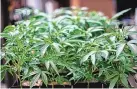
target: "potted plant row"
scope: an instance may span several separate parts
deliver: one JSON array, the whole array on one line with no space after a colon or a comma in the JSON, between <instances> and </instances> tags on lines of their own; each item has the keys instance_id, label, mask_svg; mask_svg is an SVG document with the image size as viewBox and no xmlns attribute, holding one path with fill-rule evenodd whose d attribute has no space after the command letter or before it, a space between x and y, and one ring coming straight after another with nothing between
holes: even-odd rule
<instances>
[{"instance_id":1,"label":"potted plant row","mask_svg":"<svg viewBox=\"0 0 137 89\"><path fill-rule=\"evenodd\" d=\"M34 14L28 18L17 22L16 25L11 25L7 26L1 34L2 39L3 38L7 40L3 45L5 46L1 48L1 59L4 59L6 61L4 65L1 65L1 78L3 79L6 72L11 74L16 77L16 83L17 87L23 87L27 86L31 88L36 86L41 87L50 87L48 88L56 87L60 87L87 88L85 87L96 88L109 87L111 88L120 86L125 87L131 87L128 81L128 76L132 74L132 75L136 73L136 69L132 69L137 65L137 40L131 39L133 40L126 40L129 36L137 33L137 32L128 30L132 27L126 26L119 28L120 22L116 20L118 16L122 15L130 9L125 10L115 15L111 18L108 18L101 13L93 11L89 13L85 8L65 9L61 9L57 10L50 16L44 13L38 11L34 11Z\"/></svg>"}]
</instances>

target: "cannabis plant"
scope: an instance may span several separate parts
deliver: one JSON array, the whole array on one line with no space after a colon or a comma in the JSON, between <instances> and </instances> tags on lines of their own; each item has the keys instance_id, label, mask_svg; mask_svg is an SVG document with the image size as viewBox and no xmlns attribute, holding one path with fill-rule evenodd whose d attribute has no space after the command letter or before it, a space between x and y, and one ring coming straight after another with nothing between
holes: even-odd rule
<instances>
[{"instance_id":1,"label":"cannabis plant","mask_svg":"<svg viewBox=\"0 0 137 89\"><path fill-rule=\"evenodd\" d=\"M48 85L49 83L56 82L60 84L64 82L69 82L73 81L77 82L84 81L89 82L93 82L93 80L104 83L110 83L110 87L114 87L116 84L121 85L121 84L126 87L130 87L127 79L130 74L135 74L137 71L132 68L136 65L137 57L137 40L129 40L131 41L126 40L130 34L136 34L136 32L129 31L130 27L125 27L119 28L120 22L116 20L118 16L122 15L130 9L125 10L115 15L110 19L102 14L95 12L89 12L82 9L77 8L75 9L65 9L54 12L52 16L48 16L47 14L43 13L37 13L25 20L20 21L15 24L17 25L11 25L7 26L1 34L1 37L6 39L6 41L3 48L1 48L1 57L7 62L3 65L1 65L1 75L3 80L6 72L8 72L16 76L20 82L20 87L24 81L30 81L30 87L33 87L38 80L42 80L42 84Z\"/></svg>"}]
</instances>

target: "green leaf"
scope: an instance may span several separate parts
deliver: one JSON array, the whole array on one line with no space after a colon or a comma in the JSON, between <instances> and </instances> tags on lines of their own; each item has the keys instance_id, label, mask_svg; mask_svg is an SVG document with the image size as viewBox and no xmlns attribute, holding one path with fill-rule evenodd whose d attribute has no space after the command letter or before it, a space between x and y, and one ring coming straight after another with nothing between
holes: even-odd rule
<instances>
[{"instance_id":1,"label":"green leaf","mask_svg":"<svg viewBox=\"0 0 137 89\"><path fill-rule=\"evenodd\" d=\"M119 44L117 49L116 56L117 57L120 55L123 50L125 46L125 43L120 43L122 44Z\"/></svg>"},{"instance_id":2,"label":"green leaf","mask_svg":"<svg viewBox=\"0 0 137 89\"><path fill-rule=\"evenodd\" d=\"M76 43L80 42L78 43L83 43L85 41L81 40L76 40L78 39L74 40L76 39L73 40L71 39L66 42L70 43L68 42Z\"/></svg>"},{"instance_id":3,"label":"green leaf","mask_svg":"<svg viewBox=\"0 0 137 89\"><path fill-rule=\"evenodd\" d=\"M0 73L1 77L0 80L1 82L4 78L6 74L6 73L5 69L3 72L1 69L1 75Z\"/></svg>"},{"instance_id":4,"label":"green leaf","mask_svg":"<svg viewBox=\"0 0 137 89\"><path fill-rule=\"evenodd\" d=\"M5 53L1 51L0 52L0 60L1 60L5 57Z\"/></svg>"},{"instance_id":5,"label":"green leaf","mask_svg":"<svg viewBox=\"0 0 137 89\"><path fill-rule=\"evenodd\" d=\"M12 37L7 33L0 33L0 38L7 38Z\"/></svg>"},{"instance_id":6,"label":"green leaf","mask_svg":"<svg viewBox=\"0 0 137 89\"><path fill-rule=\"evenodd\" d=\"M113 35L111 38L110 36L110 40L114 43L115 43L116 39L115 35L114 37Z\"/></svg>"},{"instance_id":7,"label":"green leaf","mask_svg":"<svg viewBox=\"0 0 137 89\"><path fill-rule=\"evenodd\" d=\"M96 61L95 55L95 53L91 55L91 61L94 66Z\"/></svg>"},{"instance_id":8,"label":"green leaf","mask_svg":"<svg viewBox=\"0 0 137 89\"><path fill-rule=\"evenodd\" d=\"M15 30L15 26L14 25L10 25L8 26L4 29L5 34L6 33L8 33L14 30Z\"/></svg>"},{"instance_id":9,"label":"green leaf","mask_svg":"<svg viewBox=\"0 0 137 89\"><path fill-rule=\"evenodd\" d=\"M65 42L64 43L65 45L73 47L73 45L71 43Z\"/></svg>"},{"instance_id":10,"label":"green leaf","mask_svg":"<svg viewBox=\"0 0 137 89\"><path fill-rule=\"evenodd\" d=\"M112 74L108 76L106 76L107 78L106 79L107 81L110 80L116 76L117 76L117 73L113 74Z\"/></svg>"},{"instance_id":11,"label":"green leaf","mask_svg":"<svg viewBox=\"0 0 137 89\"><path fill-rule=\"evenodd\" d=\"M10 36L14 36L19 34L19 31L17 30L10 32L9 33Z\"/></svg>"},{"instance_id":12,"label":"green leaf","mask_svg":"<svg viewBox=\"0 0 137 89\"><path fill-rule=\"evenodd\" d=\"M36 74L32 79L30 85L31 89L39 79L40 78L40 74Z\"/></svg>"},{"instance_id":13,"label":"green leaf","mask_svg":"<svg viewBox=\"0 0 137 89\"><path fill-rule=\"evenodd\" d=\"M45 61L45 65L48 71L50 65L50 61Z\"/></svg>"},{"instance_id":14,"label":"green leaf","mask_svg":"<svg viewBox=\"0 0 137 89\"><path fill-rule=\"evenodd\" d=\"M91 27L87 29L87 32L93 32L101 31L105 30L101 27Z\"/></svg>"},{"instance_id":15,"label":"green leaf","mask_svg":"<svg viewBox=\"0 0 137 89\"><path fill-rule=\"evenodd\" d=\"M123 74L122 73L121 80L122 84L127 87L128 87L128 82L127 77Z\"/></svg>"},{"instance_id":16,"label":"green leaf","mask_svg":"<svg viewBox=\"0 0 137 89\"><path fill-rule=\"evenodd\" d=\"M102 55L106 60L109 54L108 51L104 50L100 51L102 52Z\"/></svg>"},{"instance_id":17,"label":"green leaf","mask_svg":"<svg viewBox=\"0 0 137 89\"><path fill-rule=\"evenodd\" d=\"M132 9L130 8L125 10L124 10L114 15L111 19L117 19L117 18L130 10Z\"/></svg>"},{"instance_id":18,"label":"green leaf","mask_svg":"<svg viewBox=\"0 0 137 89\"><path fill-rule=\"evenodd\" d=\"M101 29L97 28L93 29L95 30L91 30L91 32L103 31L105 30L100 28Z\"/></svg>"},{"instance_id":19,"label":"green leaf","mask_svg":"<svg viewBox=\"0 0 137 89\"><path fill-rule=\"evenodd\" d=\"M41 75L42 76L42 80L46 86L48 84L48 80L47 76L43 71Z\"/></svg>"},{"instance_id":20,"label":"green leaf","mask_svg":"<svg viewBox=\"0 0 137 89\"><path fill-rule=\"evenodd\" d=\"M56 66L53 61L50 61L50 63L52 67L59 76L58 70Z\"/></svg>"},{"instance_id":21,"label":"green leaf","mask_svg":"<svg viewBox=\"0 0 137 89\"><path fill-rule=\"evenodd\" d=\"M56 83L63 84L63 82L67 82L67 80L61 76L57 76L55 80L58 82Z\"/></svg>"},{"instance_id":22,"label":"green leaf","mask_svg":"<svg viewBox=\"0 0 137 89\"><path fill-rule=\"evenodd\" d=\"M90 52L89 54L85 55L82 59L80 63L82 63L88 60L88 59L90 55Z\"/></svg>"},{"instance_id":23,"label":"green leaf","mask_svg":"<svg viewBox=\"0 0 137 89\"><path fill-rule=\"evenodd\" d=\"M36 71L32 72L31 72L25 76L22 77L22 79L24 79L36 74Z\"/></svg>"},{"instance_id":24,"label":"green leaf","mask_svg":"<svg viewBox=\"0 0 137 89\"><path fill-rule=\"evenodd\" d=\"M98 77L99 77L103 74L104 70L100 69L99 68L99 73Z\"/></svg>"},{"instance_id":25,"label":"green leaf","mask_svg":"<svg viewBox=\"0 0 137 89\"><path fill-rule=\"evenodd\" d=\"M24 75L27 75L29 71L29 67L25 67L24 69L23 67L24 73Z\"/></svg>"},{"instance_id":26,"label":"green leaf","mask_svg":"<svg viewBox=\"0 0 137 89\"><path fill-rule=\"evenodd\" d=\"M109 88L113 88L117 82L119 78L119 76L117 76L113 78L110 82Z\"/></svg>"},{"instance_id":27,"label":"green leaf","mask_svg":"<svg viewBox=\"0 0 137 89\"><path fill-rule=\"evenodd\" d=\"M45 52L46 52L48 47L50 46L46 44L41 48L41 56L44 56Z\"/></svg>"},{"instance_id":28,"label":"green leaf","mask_svg":"<svg viewBox=\"0 0 137 89\"><path fill-rule=\"evenodd\" d=\"M96 52L94 51L92 51L90 52L82 58L81 62L79 63L82 63L88 60L89 56L90 56ZM94 59L93 58L93 60L94 60Z\"/></svg>"},{"instance_id":29,"label":"green leaf","mask_svg":"<svg viewBox=\"0 0 137 89\"><path fill-rule=\"evenodd\" d=\"M87 20L88 23L96 24L101 25L103 24L99 21L93 20Z\"/></svg>"},{"instance_id":30,"label":"green leaf","mask_svg":"<svg viewBox=\"0 0 137 89\"><path fill-rule=\"evenodd\" d=\"M126 67L127 70L131 72L136 73L136 72L133 68L129 67Z\"/></svg>"},{"instance_id":31,"label":"green leaf","mask_svg":"<svg viewBox=\"0 0 137 89\"><path fill-rule=\"evenodd\" d=\"M101 35L95 38L101 38L107 36L114 35L111 33L105 33Z\"/></svg>"},{"instance_id":32,"label":"green leaf","mask_svg":"<svg viewBox=\"0 0 137 89\"><path fill-rule=\"evenodd\" d=\"M74 35L69 39L77 39L78 38L86 36L84 35Z\"/></svg>"},{"instance_id":33,"label":"green leaf","mask_svg":"<svg viewBox=\"0 0 137 89\"><path fill-rule=\"evenodd\" d=\"M57 43L54 43L52 44L57 52L60 52L60 47L61 45Z\"/></svg>"},{"instance_id":34,"label":"green leaf","mask_svg":"<svg viewBox=\"0 0 137 89\"><path fill-rule=\"evenodd\" d=\"M41 71L46 74L51 75L48 71Z\"/></svg>"},{"instance_id":35,"label":"green leaf","mask_svg":"<svg viewBox=\"0 0 137 89\"><path fill-rule=\"evenodd\" d=\"M31 49L39 46L44 45L44 42L39 42L41 43L37 43L32 46Z\"/></svg>"},{"instance_id":36,"label":"green leaf","mask_svg":"<svg viewBox=\"0 0 137 89\"><path fill-rule=\"evenodd\" d=\"M131 51L136 55L137 55L137 46L134 44L127 43L127 44L130 48Z\"/></svg>"}]
</instances>

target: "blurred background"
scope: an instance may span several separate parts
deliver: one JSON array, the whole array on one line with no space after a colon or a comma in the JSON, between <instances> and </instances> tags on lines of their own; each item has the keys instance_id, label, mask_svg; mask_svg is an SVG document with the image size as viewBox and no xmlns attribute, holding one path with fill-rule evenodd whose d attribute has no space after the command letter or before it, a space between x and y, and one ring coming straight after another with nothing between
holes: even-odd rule
<instances>
[{"instance_id":1,"label":"blurred background","mask_svg":"<svg viewBox=\"0 0 137 89\"><path fill-rule=\"evenodd\" d=\"M15 9L23 8L24 7L32 9L38 9L43 12L50 14L56 9L58 8L65 7L87 7L89 11L99 11L103 13L110 18L116 13L129 8L133 8L131 10L118 18L118 20L123 21L124 24L127 25L136 24L137 26L137 0L1 0L1 16L0 28L2 32L4 28L5 27L10 24L14 24L17 21L24 18L22 18L16 14L15 13ZM2 80L2 84L6 83L8 85L6 86L11 86L12 79L12 77L10 77L7 73L7 77L3 82ZM2 39L2 43L4 42ZM9 81L10 79L11 81ZM3 65L3 62L2 63Z\"/></svg>"},{"instance_id":2,"label":"blurred background","mask_svg":"<svg viewBox=\"0 0 137 89\"><path fill-rule=\"evenodd\" d=\"M50 14L56 9L62 7L88 7L88 10L91 11L100 11L104 13L104 14L110 18L110 17L116 13L129 8L133 8L130 11L118 18L119 20L124 21L125 21L126 24L134 24L136 23L135 20L137 16L137 9L136 11L137 4L137 0L1 0L1 29L3 29L6 25L10 24L14 24L15 21L21 18L18 17L20 16L15 15L15 9L17 9L25 7L34 9L38 9L42 11Z\"/></svg>"}]
</instances>

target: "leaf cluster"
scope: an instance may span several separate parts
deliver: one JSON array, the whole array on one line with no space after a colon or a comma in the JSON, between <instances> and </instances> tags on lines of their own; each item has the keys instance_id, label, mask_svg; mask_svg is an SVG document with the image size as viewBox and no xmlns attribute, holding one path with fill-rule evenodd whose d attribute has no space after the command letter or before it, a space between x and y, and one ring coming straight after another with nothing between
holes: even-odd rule
<instances>
[{"instance_id":1,"label":"leaf cluster","mask_svg":"<svg viewBox=\"0 0 137 89\"><path fill-rule=\"evenodd\" d=\"M121 84L126 87L130 87L127 80L128 75L132 73L137 73L133 68L136 64L137 58L137 40L133 40L127 41L127 37L132 34L136 34L137 32L128 31L131 28L127 27L119 28L119 23L116 19L118 16L129 10L126 10L115 15L110 19L100 13L94 11L90 12L80 9L64 9L65 13L59 14L63 12L54 12L53 16L49 16L44 13L38 13L30 17L29 19L17 22L17 25L11 25L7 26L1 34L1 37L6 39L6 43L5 43L3 48L1 48L1 58L4 58L7 62L3 65L1 65L1 74L3 79L6 72L16 75L17 79L19 79L21 83L26 80L30 82L30 87L33 87L40 78L46 86L51 82L55 81L59 83L75 81L75 82L84 81L90 82L93 80L100 81L104 83L110 83L110 87L114 87L117 84Z\"/></svg>"}]
</instances>

